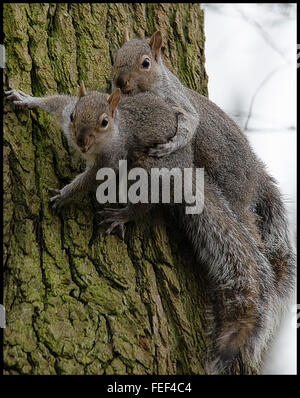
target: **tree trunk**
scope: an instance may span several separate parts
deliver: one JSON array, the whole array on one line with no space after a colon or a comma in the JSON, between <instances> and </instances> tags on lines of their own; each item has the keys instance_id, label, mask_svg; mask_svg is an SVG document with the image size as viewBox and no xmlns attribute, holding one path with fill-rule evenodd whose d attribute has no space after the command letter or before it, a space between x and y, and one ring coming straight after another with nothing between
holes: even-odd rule
<instances>
[{"instance_id":1,"label":"tree trunk","mask_svg":"<svg viewBox=\"0 0 300 398\"><path fill-rule=\"evenodd\" d=\"M116 235L106 236L95 215L99 207L93 195L86 196L81 203L70 206L57 215L50 211L48 187L62 187L83 169L84 164L66 141L52 117L41 111L16 110L6 101L4 124L4 300L7 318L4 333L4 366L6 374L203 374L203 366L206 338L204 334L205 285L188 243L176 226L161 213L147 218L137 225L127 225L125 242ZM58 92L76 94L80 81L84 80L87 88L109 89L112 54L121 45L122 29L128 26L131 37L150 35L157 29L161 30L164 38L163 51L171 70L190 87L207 95L207 81L204 64L203 12L198 4L4 4L4 25L6 56L5 89L17 88L37 96Z\"/></svg>"}]
</instances>

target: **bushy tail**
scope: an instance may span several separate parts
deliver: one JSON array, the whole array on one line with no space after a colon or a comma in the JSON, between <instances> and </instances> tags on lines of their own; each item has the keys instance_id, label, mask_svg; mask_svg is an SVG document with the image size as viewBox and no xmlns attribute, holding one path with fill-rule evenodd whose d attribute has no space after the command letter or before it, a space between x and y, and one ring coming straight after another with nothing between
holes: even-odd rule
<instances>
[{"instance_id":1,"label":"bushy tail","mask_svg":"<svg viewBox=\"0 0 300 398\"><path fill-rule=\"evenodd\" d=\"M212 340L211 359L208 366L209 373L217 373L221 372L231 365L233 360L238 358L244 351L254 366L260 361L261 352L269 329L268 323L272 313L272 289L274 281L272 267L263 254L261 248L246 226L237 221L224 198L213 183L206 181L205 186L205 193L204 208L201 214L189 215L185 214L183 206L179 208L180 220L187 235L193 246L198 259L206 268L210 284L212 308L211 313L211 330Z\"/></svg>"},{"instance_id":2,"label":"bushy tail","mask_svg":"<svg viewBox=\"0 0 300 398\"><path fill-rule=\"evenodd\" d=\"M285 300L288 298L295 286L296 259L290 244L289 239L287 216L283 200L279 191L276 185L276 181L266 173L264 176L264 182L260 187L256 207L256 211L259 217L258 222L258 226L261 233L262 239L265 249L265 254L272 266L275 274L275 288L278 298Z\"/></svg>"}]
</instances>

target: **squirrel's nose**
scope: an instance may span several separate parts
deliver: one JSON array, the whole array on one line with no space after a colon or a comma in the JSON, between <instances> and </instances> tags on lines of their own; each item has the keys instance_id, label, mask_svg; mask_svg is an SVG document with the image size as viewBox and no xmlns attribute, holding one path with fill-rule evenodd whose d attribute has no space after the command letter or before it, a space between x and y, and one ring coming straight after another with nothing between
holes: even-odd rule
<instances>
[{"instance_id":1,"label":"squirrel's nose","mask_svg":"<svg viewBox=\"0 0 300 398\"><path fill-rule=\"evenodd\" d=\"M92 138L92 134L87 134L83 132L77 136L76 142L77 140L77 144L81 149L82 150L86 150L90 143Z\"/></svg>"},{"instance_id":2,"label":"squirrel's nose","mask_svg":"<svg viewBox=\"0 0 300 398\"><path fill-rule=\"evenodd\" d=\"M85 147L86 146L88 142L88 138L87 136L79 135L77 138L77 142L78 146L83 147Z\"/></svg>"},{"instance_id":3,"label":"squirrel's nose","mask_svg":"<svg viewBox=\"0 0 300 398\"><path fill-rule=\"evenodd\" d=\"M128 85L128 78L127 78L124 76L120 75L117 80L116 84L117 88L123 89L124 88Z\"/></svg>"}]
</instances>

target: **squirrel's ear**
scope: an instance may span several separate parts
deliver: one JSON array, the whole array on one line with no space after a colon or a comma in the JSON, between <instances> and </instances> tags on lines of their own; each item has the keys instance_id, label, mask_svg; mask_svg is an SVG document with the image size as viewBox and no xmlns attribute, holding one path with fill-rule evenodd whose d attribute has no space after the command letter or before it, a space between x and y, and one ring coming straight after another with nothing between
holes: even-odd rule
<instances>
[{"instance_id":1,"label":"squirrel's ear","mask_svg":"<svg viewBox=\"0 0 300 398\"><path fill-rule=\"evenodd\" d=\"M125 28L123 32L122 38L123 40L123 44L129 41L130 40L129 38L129 34L127 28Z\"/></svg>"},{"instance_id":2,"label":"squirrel's ear","mask_svg":"<svg viewBox=\"0 0 300 398\"><path fill-rule=\"evenodd\" d=\"M86 89L85 88L84 81L82 81L80 86L79 93L79 98L80 98L86 95L87 93Z\"/></svg>"},{"instance_id":3,"label":"squirrel's ear","mask_svg":"<svg viewBox=\"0 0 300 398\"><path fill-rule=\"evenodd\" d=\"M156 60L157 62L158 60L158 58L161 46L162 46L162 36L160 31L156 31L152 36L149 42L149 46L150 46L152 53Z\"/></svg>"},{"instance_id":4,"label":"squirrel's ear","mask_svg":"<svg viewBox=\"0 0 300 398\"><path fill-rule=\"evenodd\" d=\"M121 92L120 88L118 88L114 90L108 98L108 102L113 115L116 108L120 100L121 96Z\"/></svg>"}]
</instances>

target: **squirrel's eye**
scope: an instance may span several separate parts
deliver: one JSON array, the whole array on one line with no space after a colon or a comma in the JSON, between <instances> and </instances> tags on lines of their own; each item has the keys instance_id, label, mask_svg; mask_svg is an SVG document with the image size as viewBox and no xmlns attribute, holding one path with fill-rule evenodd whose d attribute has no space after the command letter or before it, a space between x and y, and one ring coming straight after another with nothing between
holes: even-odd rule
<instances>
[{"instance_id":1,"label":"squirrel's eye","mask_svg":"<svg viewBox=\"0 0 300 398\"><path fill-rule=\"evenodd\" d=\"M101 123L101 127L106 127L108 124L108 118L106 117L104 117Z\"/></svg>"},{"instance_id":2,"label":"squirrel's eye","mask_svg":"<svg viewBox=\"0 0 300 398\"><path fill-rule=\"evenodd\" d=\"M146 69L148 69L150 66L150 60L149 58L145 58L142 63L142 67Z\"/></svg>"}]
</instances>

